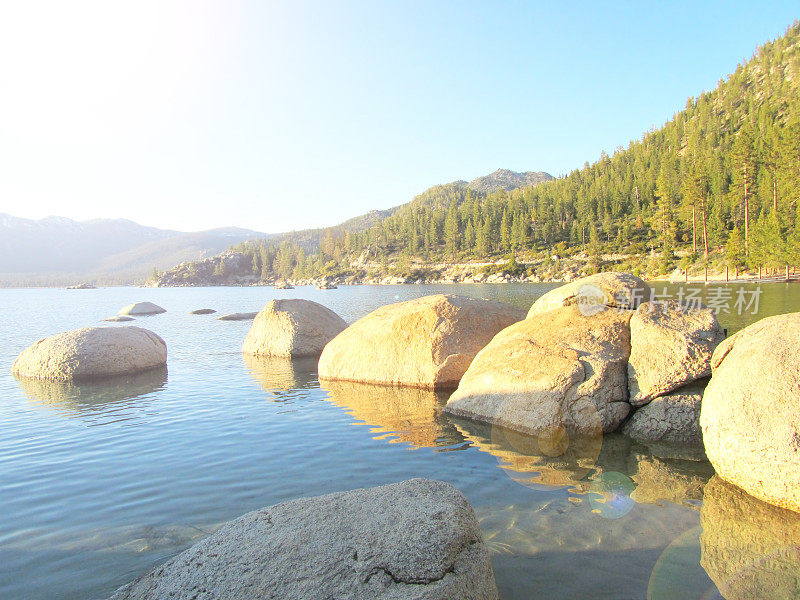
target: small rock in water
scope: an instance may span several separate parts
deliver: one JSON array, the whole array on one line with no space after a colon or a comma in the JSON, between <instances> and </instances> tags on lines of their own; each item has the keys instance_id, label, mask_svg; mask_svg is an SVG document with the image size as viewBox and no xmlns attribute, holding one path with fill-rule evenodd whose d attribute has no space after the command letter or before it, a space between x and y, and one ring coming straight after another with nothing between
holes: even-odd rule
<instances>
[{"instance_id":1,"label":"small rock in water","mask_svg":"<svg viewBox=\"0 0 800 600\"><path fill-rule=\"evenodd\" d=\"M202 308L204 309L199 309L191 311L190 312L189 314L196 315L203 315L216 313L216 310L207 308Z\"/></svg>"},{"instance_id":2,"label":"small rock in water","mask_svg":"<svg viewBox=\"0 0 800 600\"><path fill-rule=\"evenodd\" d=\"M103 321L112 322L124 322L136 320L132 317L121 315L117 315L104 319L103 320Z\"/></svg>"},{"instance_id":3,"label":"small rock in water","mask_svg":"<svg viewBox=\"0 0 800 600\"><path fill-rule=\"evenodd\" d=\"M150 302L139 302L127 306L121 309L118 314L123 315L146 315L159 314L167 311L163 308Z\"/></svg>"},{"instance_id":4,"label":"small rock in water","mask_svg":"<svg viewBox=\"0 0 800 600\"><path fill-rule=\"evenodd\" d=\"M217 318L218 320L229 321L234 321L251 320L255 318L258 313L256 312L248 312L246 313L233 313L224 315Z\"/></svg>"}]
</instances>

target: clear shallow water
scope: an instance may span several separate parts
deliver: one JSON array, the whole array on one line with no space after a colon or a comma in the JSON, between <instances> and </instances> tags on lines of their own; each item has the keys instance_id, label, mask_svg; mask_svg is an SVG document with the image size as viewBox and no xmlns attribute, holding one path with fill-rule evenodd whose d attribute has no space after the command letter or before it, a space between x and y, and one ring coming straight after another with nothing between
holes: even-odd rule
<instances>
[{"instance_id":1,"label":"clear shallow water","mask_svg":"<svg viewBox=\"0 0 800 600\"><path fill-rule=\"evenodd\" d=\"M553 284L343 287L337 290L249 288L50 290L0 290L0 581L0 598L106 598L114 589L213 531L220 523L260 507L293 498L420 477L449 480L470 498L482 523L503 598L770 598L798 595L800 522L796 516L762 504L717 481L708 463L681 449L644 447L615 434L602 439L574 440L565 455L556 457L536 439L441 415L442 397L425 392L340 384L321 390L313 361L265 361L243 357L239 349L250 324L187 314L192 309L210 307L223 313L255 311L273 297L304 297L322 302L350 321L383 304L441 291L509 301L525 308ZM168 372L156 372L110 383L73 386L19 382L7 373L16 355L33 341L60 331L96 324L125 305L143 299L165 306L167 313L134 321L162 335L169 347ZM800 286L764 285L759 315L720 314L723 325L733 331L764 315L800 310Z\"/></svg>"}]
</instances>

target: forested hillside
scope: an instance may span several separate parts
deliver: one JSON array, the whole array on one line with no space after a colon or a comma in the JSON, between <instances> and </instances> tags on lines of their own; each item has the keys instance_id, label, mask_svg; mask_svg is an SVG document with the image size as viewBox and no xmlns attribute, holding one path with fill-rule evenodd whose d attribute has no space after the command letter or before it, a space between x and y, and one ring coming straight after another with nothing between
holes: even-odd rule
<instances>
[{"instance_id":1,"label":"forested hillside","mask_svg":"<svg viewBox=\"0 0 800 600\"><path fill-rule=\"evenodd\" d=\"M800 24L795 22L782 37L759 48L752 58L719 83L716 89L688 99L685 107L660 129L645 133L642 138L560 179L509 190L497 185L492 192L461 181L431 188L408 204L380 214L360 228L332 228L318 232L318 246L299 243L290 236L274 241L247 243L234 248L257 279L349 275L369 265L382 272L406 272L432 262L498 259L512 254L519 259L548 261L553 253L566 256L578 253L587 257L586 271L620 266L603 261L604 254L624 255L625 266L651 275L668 272L678 266L695 267L776 268L800 263Z\"/></svg>"}]
</instances>

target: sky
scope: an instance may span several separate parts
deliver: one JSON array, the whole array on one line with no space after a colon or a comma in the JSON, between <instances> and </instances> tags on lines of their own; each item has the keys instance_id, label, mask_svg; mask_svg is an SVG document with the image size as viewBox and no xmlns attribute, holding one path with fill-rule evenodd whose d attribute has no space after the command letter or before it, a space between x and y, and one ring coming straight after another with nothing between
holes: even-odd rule
<instances>
[{"instance_id":1,"label":"sky","mask_svg":"<svg viewBox=\"0 0 800 600\"><path fill-rule=\"evenodd\" d=\"M781 35L800 14L798 2L504 2L388 1L222 1L42 2L33 0L0 3L0 212L33 219L55 214L76 219L127 218L146 225L189 231L232 225L271 233L333 224L368 211L400 205L434 184L482 176L500 168L565 174L660 126L686 105L687 98L713 88L762 44Z\"/></svg>"}]
</instances>

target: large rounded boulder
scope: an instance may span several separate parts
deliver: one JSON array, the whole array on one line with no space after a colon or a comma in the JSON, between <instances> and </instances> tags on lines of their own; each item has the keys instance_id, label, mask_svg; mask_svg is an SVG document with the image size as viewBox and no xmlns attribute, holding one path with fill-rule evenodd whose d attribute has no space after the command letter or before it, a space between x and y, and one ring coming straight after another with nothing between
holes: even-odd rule
<instances>
[{"instance_id":1,"label":"large rounded boulder","mask_svg":"<svg viewBox=\"0 0 800 600\"><path fill-rule=\"evenodd\" d=\"M524 311L504 303L449 295L432 295L379 308L350 326L332 340L325 348L320 358L319 373L320 379L412 386L433 389L454 389L474 357L499 331L524 317Z\"/></svg>"},{"instance_id":2,"label":"large rounded boulder","mask_svg":"<svg viewBox=\"0 0 800 600\"><path fill-rule=\"evenodd\" d=\"M201 598L224 600L267 598L278 600L302 599L493 600L499 599L491 562L475 512L461 492L448 483L433 480L417 479L378 487L294 500L248 513L224 525L206 539L117 591L111 600L191 600Z\"/></svg>"},{"instance_id":3,"label":"large rounded boulder","mask_svg":"<svg viewBox=\"0 0 800 600\"><path fill-rule=\"evenodd\" d=\"M704 394L700 420L706 452L717 473L725 480L738 486L753 496L772 504L800 512L800 312L764 318L719 344L712 358L713 374Z\"/></svg>"},{"instance_id":4,"label":"large rounded boulder","mask_svg":"<svg viewBox=\"0 0 800 600\"><path fill-rule=\"evenodd\" d=\"M557 309L570 304L577 304L584 307L585 312L594 312L597 308L608 307L627 309L636 309L641 303L650 299L651 291L648 285L638 277L630 273L618 272L604 272L578 279L548 292L536 300L528 312L528 317L541 313Z\"/></svg>"},{"instance_id":5,"label":"large rounded boulder","mask_svg":"<svg viewBox=\"0 0 800 600\"><path fill-rule=\"evenodd\" d=\"M167 354L166 344L159 336L149 330L132 326L120 327L92 327L61 333L38 341L23 351L12 365L12 373L18 376L61 381L96 379L141 372L165 365Z\"/></svg>"},{"instance_id":6,"label":"large rounded boulder","mask_svg":"<svg viewBox=\"0 0 800 600\"><path fill-rule=\"evenodd\" d=\"M312 301L300 299L280 299L270 301L256 316L253 324L244 341L242 349L244 353L262 356L310 356L319 355L327 344L347 327L346 322L333 311L322 305Z\"/></svg>"},{"instance_id":7,"label":"large rounded boulder","mask_svg":"<svg viewBox=\"0 0 800 600\"><path fill-rule=\"evenodd\" d=\"M506 427L518 431L535 435L562 430L590 434L615 430L628 414L626 369L630 348L629 322L632 311L610 309L587 315L576 305L568 305L558 310L537 314L511 326L499 333L475 358L448 402L445 412Z\"/></svg>"},{"instance_id":8,"label":"large rounded boulder","mask_svg":"<svg viewBox=\"0 0 800 600\"><path fill-rule=\"evenodd\" d=\"M711 357L715 348L724 338L724 332L712 309L671 300L662 302L647 302L640 305L631 319L631 353L628 370L630 401L633 406L641 406L661 395L666 394L694 381L711 375Z\"/></svg>"},{"instance_id":9,"label":"large rounded boulder","mask_svg":"<svg viewBox=\"0 0 800 600\"><path fill-rule=\"evenodd\" d=\"M165 309L151 302L138 302L124 307L119 311L118 315L149 315L158 314L166 312Z\"/></svg>"}]
</instances>

